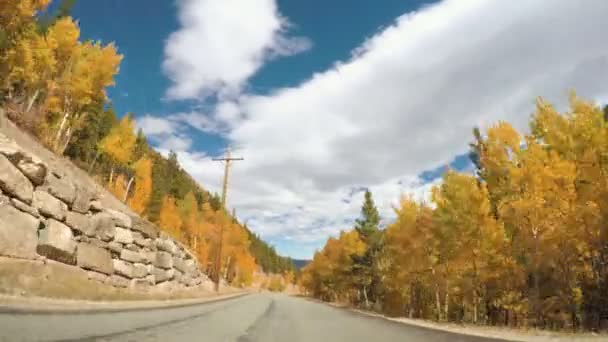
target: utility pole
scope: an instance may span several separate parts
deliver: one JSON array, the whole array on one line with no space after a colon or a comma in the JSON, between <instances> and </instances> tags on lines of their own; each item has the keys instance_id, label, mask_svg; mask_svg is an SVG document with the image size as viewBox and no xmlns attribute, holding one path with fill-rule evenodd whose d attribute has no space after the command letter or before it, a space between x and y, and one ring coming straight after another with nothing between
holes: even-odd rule
<instances>
[{"instance_id":1,"label":"utility pole","mask_svg":"<svg viewBox=\"0 0 608 342\"><path fill-rule=\"evenodd\" d=\"M226 199L228 186L229 172L231 162L236 161L241 161L245 159L241 157L232 157L230 147L226 151L225 156L221 158L214 158L213 161L219 161L224 162L225 167L224 172L224 176L222 190L221 200L222 208L227 211L226 204ZM217 293L219 291L219 287L221 276L221 260L223 239L224 227L224 222L221 222L219 226L220 230L218 235L219 235L218 247L216 253L214 275L215 285L215 289Z\"/></svg>"}]
</instances>

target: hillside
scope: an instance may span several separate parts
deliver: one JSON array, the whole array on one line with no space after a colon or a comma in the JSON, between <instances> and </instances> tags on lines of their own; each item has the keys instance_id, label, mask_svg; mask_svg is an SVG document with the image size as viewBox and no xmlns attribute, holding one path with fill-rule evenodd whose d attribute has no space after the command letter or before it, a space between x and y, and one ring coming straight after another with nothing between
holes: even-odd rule
<instances>
[{"instance_id":1,"label":"hillside","mask_svg":"<svg viewBox=\"0 0 608 342\"><path fill-rule=\"evenodd\" d=\"M9 25L0 25L0 62L4 67L0 72L3 83L0 87L0 107L5 110L9 119L34 137L55 154L55 158L67 157L84 172L115 196L114 201L155 224L163 231L192 250L205 272L212 276L221 276L234 285L245 286L252 282L253 274L260 266L264 271L282 273L293 268L288 259L282 258L262 240L251 238L252 234L220 204L219 196L211 193L199 184L180 166L177 154L171 151L165 156L156 151L142 131L136 131L136 113L116 114L106 90L114 85L123 57L114 43L91 42L81 39L79 23L64 12L43 19L36 15L48 6L48 1L28 2L25 6L8 4L2 7L2 18L13 18ZM27 60L16 56L31 56Z\"/></svg>"},{"instance_id":2,"label":"hillside","mask_svg":"<svg viewBox=\"0 0 608 342\"><path fill-rule=\"evenodd\" d=\"M299 259L291 259L292 262L297 269L301 269L307 265L311 262L311 260Z\"/></svg>"}]
</instances>

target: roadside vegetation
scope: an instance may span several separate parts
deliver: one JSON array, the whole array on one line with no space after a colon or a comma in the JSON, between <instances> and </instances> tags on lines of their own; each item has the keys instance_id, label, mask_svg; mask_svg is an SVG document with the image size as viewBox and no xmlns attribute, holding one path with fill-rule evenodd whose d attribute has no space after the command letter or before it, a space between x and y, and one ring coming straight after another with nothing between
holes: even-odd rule
<instances>
[{"instance_id":1,"label":"roadside vegetation","mask_svg":"<svg viewBox=\"0 0 608 342\"><path fill-rule=\"evenodd\" d=\"M300 282L307 294L326 301L344 302L395 316L477 324L576 330L605 330L608 326L608 132L608 111L572 95L568 112L561 114L550 104L540 98L530 122L530 134L522 135L506 122L496 123L483 133L475 129L470 156L476 168L475 173L463 173L447 170L441 183L433 188L430 203L416 201L406 194L395 209L396 219L381 230L380 217L368 190L360 217L354 228L328 240L325 246L304 269Z\"/></svg>"},{"instance_id":2,"label":"roadside vegetation","mask_svg":"<svg viewBox=\"0 0 608 342\"><path fill-rule=\"evenodd\" d=\"M69 14L74 1L63 0L52 14L47 11L51 0L0 1L0 105L11 120L35 136L55 153L68 157L137 213L155 223L163 230L189 247L197 256L207 273L212 273L220 234L220 227L224 227L220 274L231 284L237 286L250 286L256 271L281 275L295 270L291 260L281 256L222 207L219 196L204 189L180 167L176 153L171 152L165 157L152 148L141 130L136 132L135 115L130 113L120 116L114 111L105 90L114 84L114 77L118 73L122 58L115 45L81 40L78 24Z\"/></svg>"}]
</instances>

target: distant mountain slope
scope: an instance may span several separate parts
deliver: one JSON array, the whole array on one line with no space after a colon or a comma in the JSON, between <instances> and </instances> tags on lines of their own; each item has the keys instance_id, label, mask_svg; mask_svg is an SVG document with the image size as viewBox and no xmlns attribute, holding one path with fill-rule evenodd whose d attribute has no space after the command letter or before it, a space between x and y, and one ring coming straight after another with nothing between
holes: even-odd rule
<instances>
[{"instance_id":1,"label":"distant mountain slope","mask_svg":"<svg viewBox=\"0 0 608 342\"><path fill-rule=\"evenodd\" d=\"M250 249L251 254L255 257L257 264L261 266L264 272L269 273L283 273L287 271L293 271L297 268L289 257L280 256L273 247L264 241L247 227L247 225L244 225L245 230L249 233L249 238L251 242Z\"/></svg>"},{"instance_id":2,"label":"distant mountain slope","mask_svg":"<svg viewBox=\"0 0 608 342\"><path fill-rule=\"evenodd\" d=\"M297 269L300 269L306 266L311 260L299 259L291 259L292 263L294 264Z\"/></svg>"}]
</instances>

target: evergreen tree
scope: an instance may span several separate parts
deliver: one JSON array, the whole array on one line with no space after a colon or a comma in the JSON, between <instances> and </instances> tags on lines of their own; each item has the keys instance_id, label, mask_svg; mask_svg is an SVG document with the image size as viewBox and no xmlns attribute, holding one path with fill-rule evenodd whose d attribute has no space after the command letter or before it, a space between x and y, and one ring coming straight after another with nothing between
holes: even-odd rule
<instances>
[{"instance_id":1,"label":"evergreen tree","mask_svg":"<svg viewBox=\"0 0 608 342\"><path fill-rule=\"evenodd\" d=\"M380 217L377 209L373 200L371 192L368 190L366 190L364 198L364 202L361 211L361 218L356 220L355 228L359 233L364 240L369 244L370 240L379 232L379 227Z\"/></svg>"},{"instance_id":2,"label":"evergreen tree","mask_svg":"<svg viewBox=\"0 0 608 342\"><path fill-rule=\"evenodd\" d=\"M379 230L380 216L374 202L370 191L366 190L364 197L364 202L361 209L361 218L356 220L355 229L359 234L366 247L365 252L361 254L356 254L352 256L354 263L353 267L354 281L363 298L359 299L364 301L367 308L370 304L370 300L375 303L378 298L378 289L379 281L375 263L378 254L381 248L381 231Z\"/></svg>"}]
</instances>

